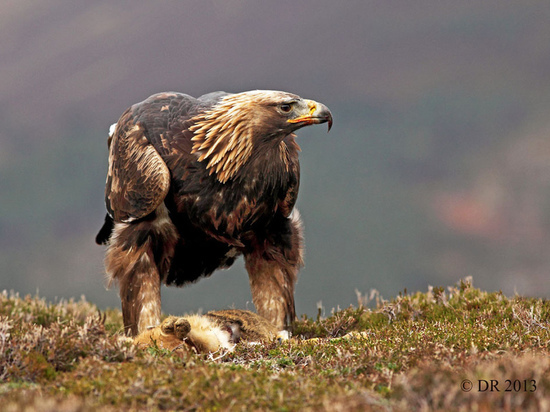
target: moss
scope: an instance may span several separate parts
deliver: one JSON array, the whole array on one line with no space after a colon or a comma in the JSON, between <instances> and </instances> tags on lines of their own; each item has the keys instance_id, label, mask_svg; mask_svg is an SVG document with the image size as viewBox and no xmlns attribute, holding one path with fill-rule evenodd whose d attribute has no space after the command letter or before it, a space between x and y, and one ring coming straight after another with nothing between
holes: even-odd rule
<instances>
[{"instance_id":1,"label":"moss","mask_svg":"<svg viewBox=\"0 0 550 412\"><path fill-rule=\"evenodd\" d=\"M296 322L294 340L253 346L239 345L235 351L216 361L190 354L185 359L160 349L137 350L123 337L120 311L112 310L101 313L84 299L50 304L39 298L0 294L0 375L0 392L12 409L39 409L36 405L52 405L49 411L72 407L81 410L197 410L318 410L501 409L513 404L514 409L537 410L544 406L544 395L550 388L549 334L550 303L546 300L484 292L471 286L471 282L462 282L455 286L433 288L423 293L402 293L388 301L377 296L375 307L361 305L333 312L330 317L314 320L304 317ZM472 381L517 379L536 381L536 392L497 395L479 392L466 393L459 388L464 378Z\"/></svg>"}]
</instances>

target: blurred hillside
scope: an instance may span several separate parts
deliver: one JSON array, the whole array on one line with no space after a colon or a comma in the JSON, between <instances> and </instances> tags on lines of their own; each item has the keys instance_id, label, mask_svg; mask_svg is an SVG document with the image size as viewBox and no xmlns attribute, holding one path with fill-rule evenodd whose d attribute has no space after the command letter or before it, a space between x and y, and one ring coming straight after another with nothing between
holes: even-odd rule
<instances>
[{"instance_id":1,"label":"blurred hillside","mask_svg":"<svg viewBox=\"0 0 550 412\"><path fill-rule=\"evenodd\" d=\"M321 127L299 131L303 176L299 204L306 226L307 256L297 289L298 312L314 313L318 300L328 308L355 302L355 289L365 292L374 287L388 297L403 289L424 290L427 285L449 284L468 274L483 289L550 297L550 286L544 282L550 269L550 59L550 5L539 1L407 2L316 1L264 3L235 0L220 2L95 2L51 0L39 3L21 0L6 2L0 15L0 272L0 288L54 298L84 295L100 306L119 306L116 290L103 291L103 250L92 242L104 216L103 189L106 171L106 136L108 128L129 105L161 90L175 90L197 95L215 90L240 91L258 88L288 90L326 103L333 111L336 125L328 136ZM173 313L235 305L243 308L250 297L242 263L184 290L163 289L166 311Z\"/></svg>"}]
</instances>

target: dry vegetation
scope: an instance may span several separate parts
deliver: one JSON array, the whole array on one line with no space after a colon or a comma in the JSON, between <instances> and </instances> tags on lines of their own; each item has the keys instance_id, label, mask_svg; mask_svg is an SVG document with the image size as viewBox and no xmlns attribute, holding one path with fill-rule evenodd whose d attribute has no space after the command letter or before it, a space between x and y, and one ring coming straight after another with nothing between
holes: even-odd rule
<instances>
[{"instance_id":1,"label":"dry vegetation","mask_svg":"<svg viewBox=\"0 0 550 412\"><path fill-rule=\"evenodd\" d=\"M0 394L3 410L73 411L102 410L423 410L550 410L549 301L519 297L508 298L499 293L487 293L474 288L466 281L455 287L430 289L427 293L401 294L388 302L373 293L368 300L360 295L358 306L335 312L326 319L301 319L296 326L296 338L280 345L242 346L217 361L193 355L182 358L158 349L138 350L121 335L121 317L118 310L100 314L94 306L84 301L49 304L41 299L0 293ZM482 390L492 379L499 390Z\"/></svg>"}]
</instances>

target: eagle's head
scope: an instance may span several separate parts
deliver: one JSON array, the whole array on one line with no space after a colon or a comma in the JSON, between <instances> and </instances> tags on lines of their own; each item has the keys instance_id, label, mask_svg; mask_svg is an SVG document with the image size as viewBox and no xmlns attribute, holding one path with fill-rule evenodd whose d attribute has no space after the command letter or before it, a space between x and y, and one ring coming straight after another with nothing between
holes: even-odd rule
<instances>
[{"instance_id":1,"label":"eagle's head","mask_svg":"<svg viewBox=\"0 0 550 412\"><path fill-rule=\"evenodd\" d=\"M266 136L284 136L304 126L328 122L329 131L332 125L332 114L326 106L312 100L304 99L294 94L280 91L262 90L255 90L226 96L222 100L219 105L240 116L240 120L252 123L258 127L257 133Z\"/></svg>"},{"instance_id":2,"label":"eagle's head","mask_svg":"<svg viewBox=\"0 0 550 412\"><path fill-rule=\"evenodd\" d=\"M326 106L312 100L304 99L294 94L280 91L255 90L236 94L226 95L211 107L193 118L194 125L189 128L194 133L192 153L197 155L199 161L207 161L207 167L211 173L216 173L219 180L224 183L235 175L240 168L249 158L255 148L278 146L285 137L302 127L314 124L328 123L328 130L332 125L332 114Z\"/></svg>"}]
</instances>

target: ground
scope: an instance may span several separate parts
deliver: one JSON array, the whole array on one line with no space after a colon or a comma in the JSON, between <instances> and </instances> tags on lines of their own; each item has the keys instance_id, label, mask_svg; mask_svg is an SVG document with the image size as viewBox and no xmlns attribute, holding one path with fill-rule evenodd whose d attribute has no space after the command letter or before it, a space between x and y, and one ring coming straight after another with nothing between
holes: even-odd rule
<instances>
[{"instance_id":1,"label":"ground","mask_svg":"<svg viewBox=\"0 0 550 412\"><path fill-rule=\"evenodd\" d=\"M458 285L446 288L436 287L422 293L403 293L388 301L374 292L368 297L358 296L358 305L315 319L302 318L297 322L294 338L282 343L237 347L236 351L216 359L191 354L183 357L158 349L139 350L122 337L122 320L119 310L100 311L86 300L48 303L38 297L21 297L5 292L0 295L0 393L4 410L71 411L113 410L327 410L334 411L373 410L550 410L550 372L549 341L550 301L485 292L473 287L469 281L461 281Z\"/></svg>"}]
</instances>

